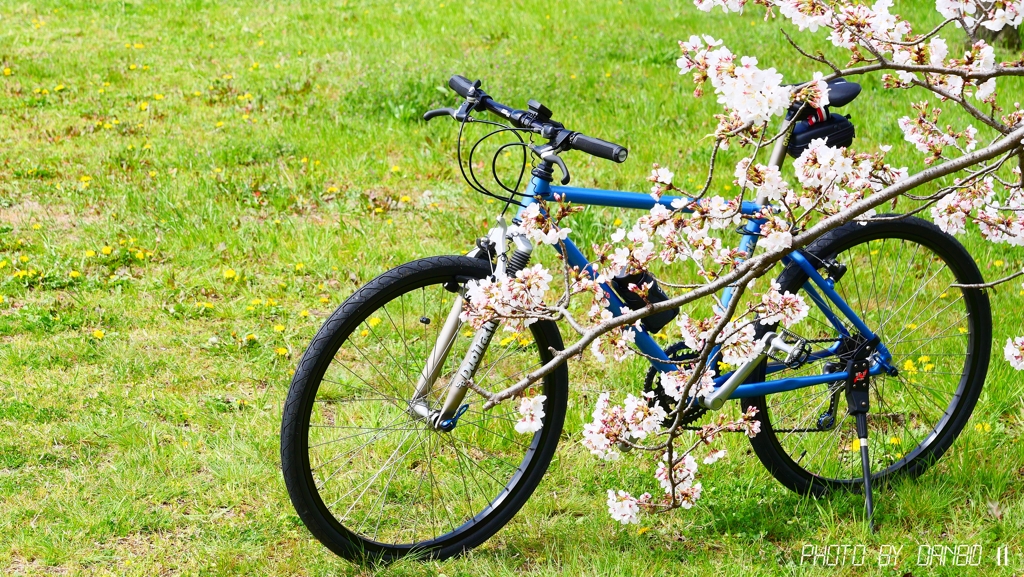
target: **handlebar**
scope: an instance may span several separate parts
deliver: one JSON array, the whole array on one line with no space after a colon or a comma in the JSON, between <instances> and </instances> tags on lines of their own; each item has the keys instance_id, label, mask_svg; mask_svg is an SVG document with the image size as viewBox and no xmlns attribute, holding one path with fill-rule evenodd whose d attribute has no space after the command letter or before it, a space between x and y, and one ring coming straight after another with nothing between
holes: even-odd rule
<instances>
[{"instance_id":1,"label":"handlebar","mask_svg":"<svg viewBox=\"0 0 1024 577\"><path fill-rule=\"evenodd\" d=\"M480 81L472 81L460 75L453 75L448 83L450 88L471 103L469 110L482 109L503 117L516 127L536 132L552 141L553 145L560 150L578 150L596 157L619 163L625 162L629 150L620 145L565 129L564 125L549 118L550 112L538 103L531 102L531 110L520 110L509 107L494 100L480 88ZM457 112L450 109L440 109L427 112L424 116L425 121L443 115L449 115L457 118Z\"/></svg>"}]
</instances>

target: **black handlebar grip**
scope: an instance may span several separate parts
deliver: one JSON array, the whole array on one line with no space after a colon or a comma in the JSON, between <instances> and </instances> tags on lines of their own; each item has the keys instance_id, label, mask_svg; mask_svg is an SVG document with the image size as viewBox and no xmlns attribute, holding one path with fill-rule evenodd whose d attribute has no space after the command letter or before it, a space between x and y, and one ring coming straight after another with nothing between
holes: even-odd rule
<instances>
[{"instance_id":1,"label":"black handlebar grip","mask_svg":"<svg viewBox=\"0 0 1024 577\"><path fill-rule=\"evenodd\" d=\"M474 90L477 84L460 75L455 75L450 78L448 85L451 89L464 98L468 98L470 95L470 91Z\"/></svg>"},{"instance_id":2,"label":"black handlebar grip","mask_svg":"<svg viewBox=\"0 0 1024 577\"><path fill-rule=\"evenodd\" d=\"M616 162L621 163L625 161L628 155L628 150L624 147L620 145L577 133L571 139L571 148L582 151L597 157Z\"/></svg>"}]
</instances>

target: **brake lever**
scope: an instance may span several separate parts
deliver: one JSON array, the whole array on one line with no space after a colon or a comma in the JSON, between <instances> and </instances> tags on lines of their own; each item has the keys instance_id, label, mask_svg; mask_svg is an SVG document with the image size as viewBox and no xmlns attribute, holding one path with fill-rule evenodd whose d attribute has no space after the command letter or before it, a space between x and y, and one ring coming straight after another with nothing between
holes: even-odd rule
<instances>
[{"instance_id":1,"label":"brake lever","mask_svg":"<svg viewBox=\"0 0 1024 577\"><path fill-rule=\"evenodd\" d=\"M442 116L449 116L455 119L456 111L451 108L441 108L427 111L423 116L423 120L428 122L434 118Z\"/></svg>"},{"instance_id":2,"label":"brake lever","mask_svg":"<svg viewBox=\"0 0 1024 577\"><path fill-rule=\"evenodd\" d=\"M567 167L563 160L554 152L556 149L550 146L530 146L531 150L542 160L555 163L559 168L563 175L561 182L562 185L566 185L571 181L571 176Z\"/></svg>"}]
</instances>

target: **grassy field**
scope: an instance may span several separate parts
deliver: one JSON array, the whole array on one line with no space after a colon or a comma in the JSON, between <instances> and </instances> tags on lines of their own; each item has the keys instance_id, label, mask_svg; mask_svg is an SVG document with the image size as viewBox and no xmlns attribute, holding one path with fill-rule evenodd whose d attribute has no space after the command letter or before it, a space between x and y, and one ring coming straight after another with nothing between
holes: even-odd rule
<instances>
[{"instance_id":1,"label":"grassy field","mask_svg":"<svg viewBox=\"0 0 1024 577\"><path fill-rule=\"evenodd\" d=\"M324 318L358 286L398 263L426 255L460 253L486 228L495 208L461 183L454 158L454 123L419 121L425 109L456 102L441 86L453 72L483 78L490 93L512 105L537 97L570 127L630 146L630 160L621 166L575 155L570 162L577 184L643 190L651 162L670 165L684 184L702 178L715 100L691 98L692 85L675 68L676 41L709 30L738 53L755 55L796 82L815 71L784 44L776 24L762 22L756 10L738 18L701 14L686 0L671 3L568 0L562 3L413 2L97 1L0 1L0 435L0 573L96 575L325 575L370 573L332 555L306 532L288 501L279 470L278 435L281 407L296 360ZM779 486L736 438L731 456L702 479L711 490L697 507L622 528L607 517L603 489L641 481L629 464L599 464L580 445L580 431L598 391L640 391L637 366L573 365L570 370L572 397L565 435L550 472L527 507L495 538L463 558L443 563L399 563L384 572L393 575L801 575L822 572L801 557L808 545L863 544L868 550L867 566L828 569L827 574L946 575L1018 575L1024 568L1024 446L1021 378L997 358L971 424L949 454L924 477L878 494L880 533L870 534L858 520L860 496L802 499ZM892 141L895 162L917 166L916 156L901 146L896 120L919 95L885 92L874 77L851 108L862 148ZM981 568L916 566L920 546L984 546ZM995 293L995 348L1022 329L1024 299L1014 285ZM971 241L967 244L990 280L1023 265L1020 251ZM616 212L595 210L576 218L582 246L611 231ZM883 545L903 546L898 568L877 566ZM994 563L998 546L1010 546L1010 567Z\"/></svg>"}]
</instances>

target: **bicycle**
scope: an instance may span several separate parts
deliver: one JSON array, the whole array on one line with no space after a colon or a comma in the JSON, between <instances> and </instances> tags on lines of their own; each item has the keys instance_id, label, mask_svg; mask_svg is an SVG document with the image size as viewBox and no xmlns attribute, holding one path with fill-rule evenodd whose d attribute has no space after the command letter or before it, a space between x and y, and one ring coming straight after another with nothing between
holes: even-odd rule
<instances>
[{"instance_id":1,"label":"bicycle","mask_svg":"<svg viewBox=\"0 0 1024 577\"><path fill-rule=\"evenodd\" d=\"M356 291L326 321L299 362L285 403L281 434L282 468L292 503L312 534L335 553L353 560L394 560L410 554L445 559L481 544L506 524L530 497L548 467L562 431L568 397L568 372L564 364L537 384L536 392L545 395L543 427L527 439L512 430L518 417L508 402L485 412L469 381L479 384L512 380L551 359L564 343L554 322L537 321L524 333L496 339L497 320L474 332L459 323L467 283L499 273L513 274L527 266L533 247L523 235L511 234L504 218L466 255L419 259L386 272ZM966 424L984 383L991 348L991 312L985 291L958 286L984 282L974 261L960 243L928 222L911 217L850 223L787 255L778 281L784 291L801 292L813 311L793 333L770 325L759 330L756 358L715 378L717 389L703 400L703 410L719 409L729 398L757 408L762 431L750 440L754 451L776 480L797 493L820 495L842 488L864 488L868 520L873 507L871 486L899 476L918 476L947 450ZM650 210L656 201L669 206L676 197L569 187L569 172L560 154L574 150L621 164L629 154L625 147L568 130L535 100L523 111L496 102L477 83L455 75L448 85L464 99L460 108L429 111L423 118L450 116L465 126L475 112L490 112L507 122L497 130L540 136L542 145L518 144L537 160L524 194L502 184L508 195L499 197L522 212L533 203L558 197L574 204ZM770 162L776 167L815 137L825 137L832 146L848 145L855 132L849 118L796 106L790 136L775 143ZM660 372L673 370L689 352L677 345L664 349L650 336L676 314L671 310L646 318L634 345L652 361L644 388L658 392ZM768 203L761 198L741 205L748 222L740 230L740 250L751 256L757 245L760 222L753 216ZM838 79L830 84L831 108L850 104L861 90L856 84ZM569 265L587 269L589 262L569 237L561 248ZM605 285L614 315L636 295ZM563 175L561 187L553 184L555 166ZM728 303L733 291L726 288L721 301Z\"/></svg>"}]
</instances>

